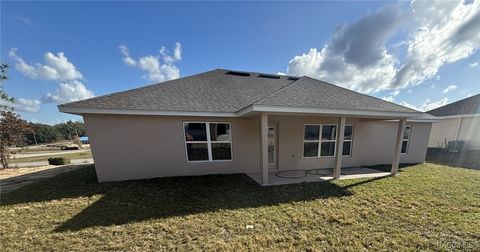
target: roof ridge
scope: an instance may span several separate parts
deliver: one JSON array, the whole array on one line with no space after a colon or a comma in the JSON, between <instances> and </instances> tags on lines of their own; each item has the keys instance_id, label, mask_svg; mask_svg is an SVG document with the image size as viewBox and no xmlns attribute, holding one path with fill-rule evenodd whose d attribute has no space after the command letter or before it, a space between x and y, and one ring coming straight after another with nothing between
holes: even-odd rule
<instances>
[{"instance_id":1,"label":"roof ridge","mask_svg":"<svg viewBox=\"0 0 480 252\"><path fill-rule=\"evenodd\" d=\"M276 93L293 84L301 79L305 77L306 76L303 76L298 79L291 82L283 86L277 90L263 97L258 99L250 104L236 111L237 112L242 110L250 106L255 104L264 99L270 96L275 94Z\"/></svg>"}]
</instances>

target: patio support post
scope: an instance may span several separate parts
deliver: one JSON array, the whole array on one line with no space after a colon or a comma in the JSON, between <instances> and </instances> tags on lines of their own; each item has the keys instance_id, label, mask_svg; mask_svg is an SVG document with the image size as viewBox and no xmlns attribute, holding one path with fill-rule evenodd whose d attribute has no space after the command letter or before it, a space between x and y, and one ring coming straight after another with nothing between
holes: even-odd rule
<instances>
[{"instance_id":1,"label":"patio support post","mask_svg":"<svg viewBox=\"0 0 480 252\"><path fill-rule=\"evenodd\" d=\"M342 157L343 147L344 136L346 120L346 117L340 117L339 120L339 127L337 131L337 135L336 137L337 141L336 148L336 155L334 171L333 178L335 179L339 179L341 174Z\"/></svg>"},{"instance_id":2,"label":"patio support post","mask_svg":"<svg viewBox=\"0 0 480 252\"><path fill-rule=\"evenodd\" d=\"M262 113L261 114L261 120L260 127L261 125L260 132L261 130L260 149L260 153L262 180L262 185L264 186L268 185L268 114L264 112Z\"/></svg>"},{"instance_id":3,"label":"patio support post","mask_svg":"<svg viewBox=\"0 0 480 252\"><path fill-rule=\"evenodd\" d=\"M400 158L402 143L404 132L406 125L406 119L404 118L399 120L395 144L394 149L392 165L391 170L391 175L393 176L397 174L399 168Z\"/></svg>"}]
</instances>

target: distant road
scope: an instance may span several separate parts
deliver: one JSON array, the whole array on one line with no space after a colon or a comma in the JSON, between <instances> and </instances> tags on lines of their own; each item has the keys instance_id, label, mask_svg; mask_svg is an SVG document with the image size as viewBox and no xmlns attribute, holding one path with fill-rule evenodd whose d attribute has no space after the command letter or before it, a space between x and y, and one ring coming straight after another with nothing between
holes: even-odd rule
<instances>
[{"instance_id":1,"label":"distant road","mask_svg":"<svg viewBox=\"0 0 480 252\"><path fill-rule=\"evenodd\" d=\"M13 153L12 158L21 158L36 157L47 156L56 155L69 154L76 153L87 152L91 150L89 149L86 149L82 150L67 150L63 151L47 152L36 153L26 154L14 154Z\"/></svg>"},{"instance_id":2,"label":"distant road","mask_svg":"<svg viewBox=\"0 0 480 252\"><path fill-rule=\"evenodd\" d=\"M48 161L36 161L34 162L17 163L13 163L9 165L11 169L12 168L16 167L18 168L33 167L50 165L48 163ZM73 159L71 160L71 164L78 164L93 163L93 159L91 158L87 158L89 159Z\"/></svg>"}]
</instances>

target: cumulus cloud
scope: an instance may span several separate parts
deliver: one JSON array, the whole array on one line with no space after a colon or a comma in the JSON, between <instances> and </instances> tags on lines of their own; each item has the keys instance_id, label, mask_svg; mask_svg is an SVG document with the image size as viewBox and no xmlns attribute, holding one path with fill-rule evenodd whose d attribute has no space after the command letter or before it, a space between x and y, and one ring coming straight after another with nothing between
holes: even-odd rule
<instances>
[{"instance_id":1,"label":"cumulus cloud","mask_svg":"<svg viewBox=\"0 0 480 252\"><path fill-rule=\"evenodd\" d=\"M287 74L296 75L305 75L323 79L353 90L364 92L372 92L391 89L399 89L420 84L426 80L437 76L438 70L442 65L460 60L469 56L477 50L480 46L480 1L469 3L458 1L414 1L406 12L399 6L384 9L376 13L370 14L353 23L343 25L336 29L330 40L321 49L313 48L306 53L292 58L287 66ZM405 31L408 35L406 39L393 48L386 45L388 40ZM404 48L405 57L397 57L395 51ZM405 20L414 20L409 23Z\"/></svg>"},{"instance_id":2,"label":"cumulus cloud","mask_svg":"<svg viewBox=\"0 0 480 252\"><path fill-rule=\"evenodd\" d=\"M15 65L16 69L23 73L31 78L36 79L55 80L62 81L78 79L82 79L83 75L76 69L75 65L70 62L63 52L59 52L56 54L50 52L44 53L44 64L39 63L31 64L27 63L22 57L18 56L17 52L17 48L12 48L9 52L9 56L15 61Z\"/></svg>"},{"instance_id":3,"label":"cumulus cloud","mask_svg":"<svg viewBox=\"0 0 480 252\"><path fill-rule=\"evenodd\" d=\"M446 93L453 91L457 89L457 86L455 85L451 85L449 86L441 92Z\"/></svg>"},{"instance_id":4,"label":"cumulus cloud","mask_svg":"<svg viewBox=\"0 0 480 252\"><path fill-rule=\"evenodd\" d=\"M416 106L404 101L401 102L400 105L413 109L420 111L426 112L445 105L448 103L448 98L443 98L443 99L436 101L431 101L430 99L426 99L420 106Z\"/></svg>"},{"instance_id":5,"label":"cumulus cloud","mask_svg":"<svg viewBox=\"0 0 480 252\"><path fill-rule=\"evenodd\" d=\"M158 55L150 55L142 57L135 59L131 57L128 48L124 45L119 46L119 49L123 57L122 58L123 62L128 66L137 67L147 72L147 74L143 77L152 81L161 82L168 80L179 78L180 74L180 70L173 64L179 61L182 57L182 48L181 44L177 42L175 46L172 54L168 51L166 47L161 47Z\"/></svg>"},{"instance_id":6,"label":"cumulus cloud","mask_svg":"<svg viewBox=\"0 0 480 252\"><path fill-rule=\"evenodd\" d=\"M85 85L81 82L77 80L67 82L59 83L58 88L52 93L48 93L44 96L42 100L46 103L50 102L59 103L57 104L71 102L79 100L91 98L94 96L93 92L87 89Z\"/></svg>"},{"instance_id":7,"label":"cumulus cloud","mask_svg":"<svg viewBox=\"0 0 480 252\"><path fill-rule=\"evenodd\" d=\"M38 112L42 103L39 100L35 99L17 98L19 99L16 99L12 102L1 99L0 100L0 105L7 106L12 108L16 111L21 112Z\"/></svg>"},{"instance_id":8,"label":"cumulus cloud","mask_svg":"<svg viewBox=\"0 0 480 252\"><path fill-rule=\"evenodd\" d=\"M470 63L469 66L469 67L473 67L472 68L477 66L478 64L478 62L472 62L474 63Z\"/></svg>"},{"instance_id":9,"label":"cumulus cloud","mask_svg":"<svg viewBox=\"0 0 480 252\"><path fill-rule=\"evenodd\" d=\"M88 89L81 81L83 77L82 73L76 69L75 65L71 62L68 59L63 52L54 53L48 52L44 54L44 64L39 63L31 64L27 63L24 59L17 54L17 48L12 48L9 52L9 56L14 60L16 69L25 75L33 79L39 79L59 81L58 86L55 91L46 93L41 100L34 99L34 100L20 98L10 105L19 111L31 112L35 112L39 110L42 103L64 103L94 97L93 92Z\"/></svg>"}]
</instances>

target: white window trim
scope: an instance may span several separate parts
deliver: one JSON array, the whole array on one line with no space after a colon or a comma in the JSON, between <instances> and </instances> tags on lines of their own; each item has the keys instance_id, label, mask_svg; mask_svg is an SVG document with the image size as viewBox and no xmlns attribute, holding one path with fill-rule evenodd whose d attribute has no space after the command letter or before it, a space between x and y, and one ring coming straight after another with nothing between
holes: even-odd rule
<instances>
[{"instance_id":1,"label":"white window trim","mask_svg":"<svg viewBox=\"0 0 480 252\"><path fill-rule=\"evenodd\" d=\"M401 147L403 146L403 142L407 142L407 146L405 152L402 152L401 150L401 155L407 155L409 151L409 149L410 141L413 129L414 128L410 125L407 125L405 128L406 131L406 128L410 128L410 131L407 139L404 139L402 135L402 143Z\"/></svg>"},{"instance_id":2,"label":"white window trim","mask_svg":"<svg viewBox=\"0 0 480 252\"><path fill-rule=\"evenodd\" d=\"M323 126L336 126L337 131L338 129L338 128L337 124L304 124L303 135L303 136L302 157L307 159L310 158L331 158L336 156L336 152L337 138L335 134L335 140L322 140L321 138L322 134ZM305 157L304 150L304 143L306 143L307 142L311 142L318 143L318 151L317 156L313 157ZM320 127L319 131L319 135L317 140L305 140L305 127L307 126L318 126ZM333 156L321 156L321 143L324 142L333 142L335 143L334 154Z\"/></svg>"},{"instance_id":3,"label":"white window trim","mask_svg":"<svg viewBox=\"0 0 480 252\"><path fill-rule=\"evenodd\" d=\"M349 140L345 140L345 138L342 144L342 156L345 157L351 157L352 155L353 146L354 134L355 131L354 126L353 124L346 124L345 127L347 126L351 126L352 128L352 138ZM343 155L343 143L345 142L350 142L350 148L349 155Z\"/></svg>"},{"instance_id":4,"label":"white window trim","mask_svg":"<svg viewBox=\"0 0 480 252\"><path fill-rule=\"evenodd\" d=\"M232 126L230 122L215 122L195 121L183 121L183 138L185 149L186 159L188 163L214 162L218 162L233 161L233 145L232 140L233 136L232 132L233 132ZM202 123L206 125L206 131L207 141L187 141L185 138L186 134L185 129L185 125L189 123ZM211 141L210 128L210 124L228 124L230 127L230 140L228 141ZM207 144L208 160L189 160L188 155L188 151L187 144L189 143L200 143ZM231 159L217 160L213 160L211 144L213 143L229 143L230 145L230 153Z\"/></svg>"}]
</instances>

